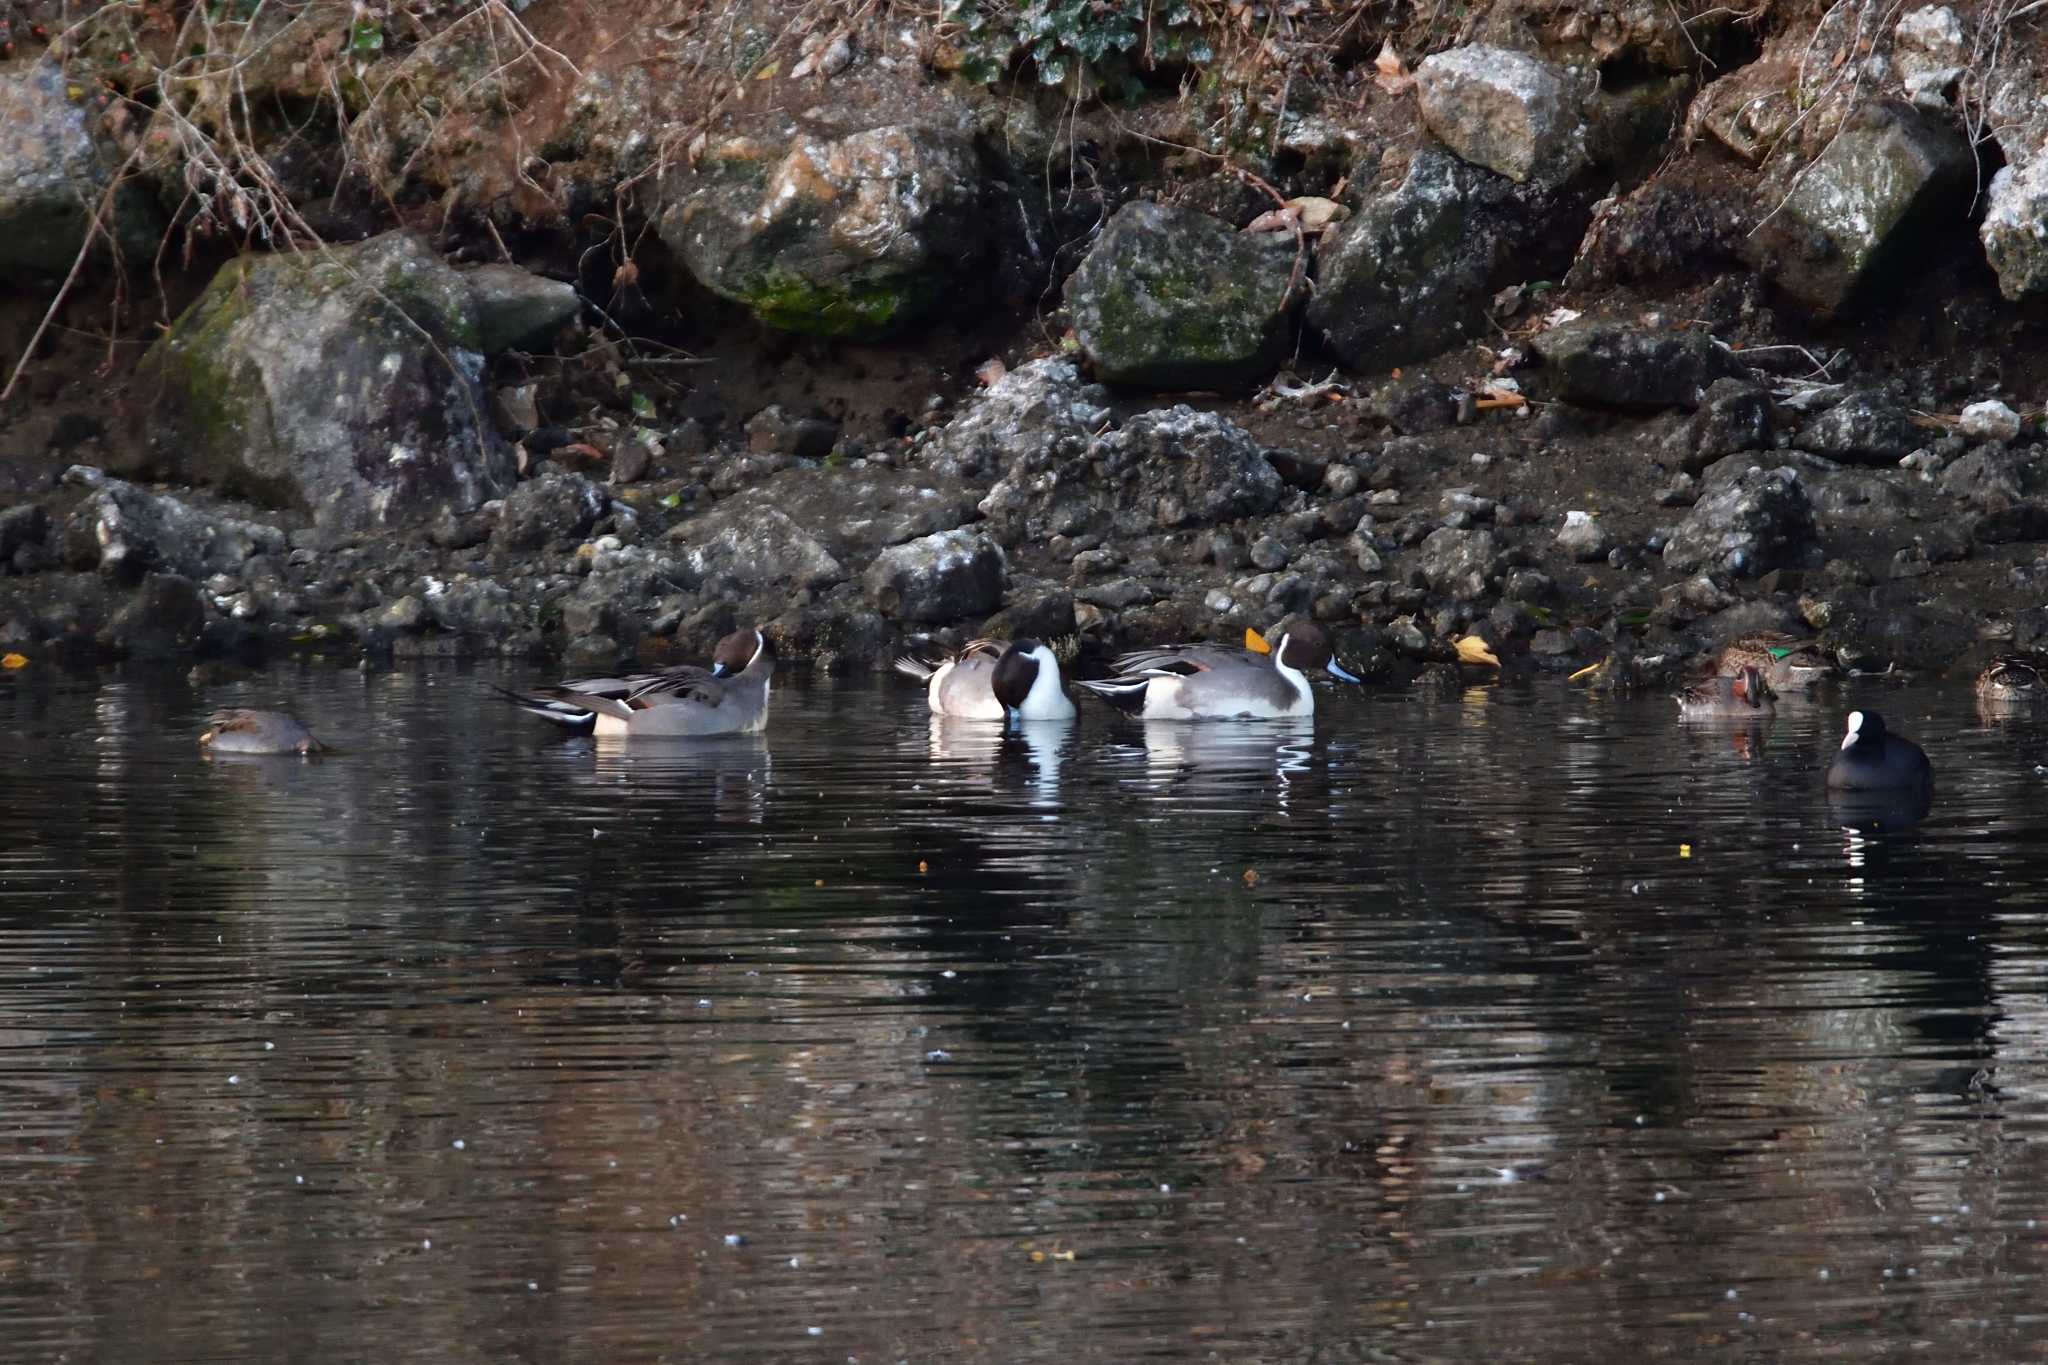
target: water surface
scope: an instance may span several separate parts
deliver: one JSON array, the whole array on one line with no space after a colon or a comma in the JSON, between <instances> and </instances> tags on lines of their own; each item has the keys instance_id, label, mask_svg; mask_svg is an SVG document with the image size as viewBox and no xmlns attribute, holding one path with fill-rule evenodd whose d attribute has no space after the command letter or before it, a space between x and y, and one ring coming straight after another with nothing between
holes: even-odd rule
<instances>
[{"instance_id":1,"label":"water surface","mask_svg":"<svg viewBox=\"0 0 2048 1365\"><path fill-rule=\"evenodd\" d=\"M1144 726L1101 711L1024 735L931 718L901 679L780 685L765 739L621 746L558 738L486 693L523 672L283 670L233 684L142 672L70 676L37 665L0 681L0 1327L22 1359L1437 1360L2037 1358L2048 1335L2048 1074L2043 1073L2048 725L1980 720L1964 687L1855 682L1756 731L1679 727L1668 699L1600 700L1548 684L1454 693L1326 692L1315 725ZM1843 831L1818 781L1850 705L1872 706L1931 751L1941 785L1926 822L1874 838ZM192 743L212 707L284 700L339 751L325 759L204 760Z\"/></svg>"}]
</instances>

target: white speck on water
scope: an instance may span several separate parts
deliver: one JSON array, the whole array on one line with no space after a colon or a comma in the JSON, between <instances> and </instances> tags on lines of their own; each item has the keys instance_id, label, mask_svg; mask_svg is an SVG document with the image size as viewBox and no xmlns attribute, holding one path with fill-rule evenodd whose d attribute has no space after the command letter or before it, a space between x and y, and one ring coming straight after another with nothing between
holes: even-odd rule
<instances>
[{"instance_id":1,"label":"white speck on water","mask_svg":"<svg viewBox=\"0 0 2048 1365\"><path fill-rule=\"evenodd\" d=\"M1158 1188L1160 1193L1169 1195L1172 1191L1172 1187L1170 1183L1161 1183Z\"/></svg>"},{"instance_id":2,"label":"white speck on water","mask_svg":"<svg viewBox=\"0 0 2048 1365\"><path fill-rule=\"evenodd\" d=\"M1653 1201L1659 1203L1665 1202L1666 1198L1665 1192L1660 1190L1655 1192L1653 1197Z\"/></svg>"},{"instance_id":3,"label":"white speck on water","mask_svg":"<svg viewBox=\"0 0 2048 1365\"><path fill-rule=\"evenodd\" d=\"M527 1287L529 1291L538 1291L539 1287L538 1283L534 1281L527 1282Z\"/></svg>"},{"instance_id":4,"label":"white speck on water","mask_svg":"<svg viewBox=\"0 0 2048 1365\"><path fill-rule=\"evenodd\" d=\"M729 1233L724 1236L723 1241L726 1246L735 1248L744 1245L746 1240L743 1234Z\"/></svg>"},{"instance_id":5,"label":"white speck on water","mask_svg":"<svg viewBox=\"0 0 2048 1365\"><path fill-rule=\"evenodd\" d=\"M227 1079L227 1083L231 1086L236 1086L240 1084L240 1078L238 1074L231 1074Z\"/></svg>"},{"instance_id":6,"label":"white speck on water","mask_svg":"<svg viewBox=\"0 0 2048 1365\"><path fill-rule=\"evenodd\" d=\"M1831 1272L1828 1268L1824 1267L1818 1270L1817 1274L1819 1279L1825 1281L1831 1279Z\"/></svg>"},{"instance_id":7,"label":"white speck on water","mask_svg":"<svg viewBox=\"0 0 2048 1365\"><path fill-rule=\"evenodd\" d=\"M274 1051L276 1046L274 1042L266 1040L263 1044L263 1050L267 1052Z\"/></svg>"},{"instance_id":8,"label":"white speck on water","mask_svg":"<svg viewBox=\"0 0 2048 1365\"><path fill-rule=\"evenodd\" d=\"M823 1328L819 1326L809 1326L806 1330L808 1335L812 1337L819 1337L823 1335Z\"/></svg>"},{"instance_id":9,"label":"white speck on water","mask_svg":"<svg viewBox=\"0 0 2048 1365\"><path fill-rule=\"evenodd\" d=\"M1735 1301L1739 1296L1738 1291L1733 1288L1728 1288L1724 1294L1724 1298L1729 1301Z\"/></svg>"},{"instance_id":10,"label":"white speck on water","mask_svg":"<svg viewBox=\"0 0 2048 1365\"><path fill-rule=\"evenodd\" d=\"M1942 1215L1937 1214L1929 1216L1929 1220L1930 1224L1939 1225L1945 1221Z\"/></svg>"},{"instance_id":11,"label":"white speck on water","mask_svg":"<svg viewBox=\"0 0 2048 1365\"><path fill-rule=\"evenodd\" d=\"M797 1269L801 1268L801 1258L797 1256L791 1256L788 1261L788 1267L792 1269Z\"/></svg>"},{"instance_id":12,"label":"white speck on water","mask_svg":"<svg viewBox=\"0 0 2048 1365\"><path fill-rule=\"evenodd\" d=\"M699 998L696 1003L696 1007L702 1009L708 1009L712 1007L712 1001L708 998Z\"/></svg>"},{"instance_id":13,"label":"white speck on water","mask_svg":"<svg viewBox=\"0 0 2048 1365\"><path fill-rule=\"evenodd\" d=\"M688 1221L688 1214L678 1213L671 1216L668 1223L672 1227L678 1227Z\"/></svg>"},{"instance_id":14,"label":"white speck on water","mask_svg":"<svg viewBox=\"0 0 2048 1365\"><path fill-rule=\"evenodd\" d=\"M431 1239L422 1239L421 1246L423 1250L431 1250L433 1245Z\"/></svg>"},{"instance_id":15,"label":"white speck on water","mask_svg":"<svg viewBox=\"0 0 2048 1365\"><path fill-rule=\"evenodd\" d=\"M957 971L950 969L940 972L943 979L953 979L957 977Z\"/></svg>"},{"instance_id":16,"label":"white speck on water","mask_svg":"<svg viewBox=\"0 0 2048 1365\"><path fill-rule=\"evenodd\" d=\"M305 1183L305 1178L302 1174L293 1176L295 1185L303 1186Z\"/></svg>"},{"instance_id":17,"label":"white speck on water","mask_svg":"<svg viewBox=\"0 0 2048 1365\"><path fill-rule=\"evenodd\" d=\"M1647 1125L1647 1115L1639 1114L1634 1117L1634 1124L1639 1127Z\"/></svg>"},{"instance_id":18,"label":"white speck on water","mask_svg":"<svg viewBox=\"0 0 2048 1365\"><path fill-rule=\"evenodd\" d=\"M952 1060L952 1054L944 1049L932 1049L926 1053L926 1061L931 1062L943 1062Z\"/></svg>"},{"instance_id":19,"label":"white speck on water","mask_svg":"<svg viewBox=\"0 0 2048 1365\"><path fill-rule=\"evenodd\" d=\"M1882 1271L1882 1278L1887 1279L1894 1278L1895 1272L1893 1268L1889 1267L1885 1267Z\"/></svg>"},{"instance_id":20,"label":"white speck on water","mask_svg":"<svg viewBox=\"0 0 2048 1365\"><path fill-rule=\"evenodd\" d=\"M1519 1178L1513 1167L1496 1168L1495 1174L1501 1183L1513 1183Z\"/></svg>"},{"instance_id":21,"label":"white speck on water","mask_svg":"<svg viewBox=\"0 0 2048 1365\"><path fill-rule=\"evenodd\" d=\"M454 1150L461 1151L466 1149L466 1140L459 1138L452 1140L451 1146Z\"/></svg>"}]
</instances>

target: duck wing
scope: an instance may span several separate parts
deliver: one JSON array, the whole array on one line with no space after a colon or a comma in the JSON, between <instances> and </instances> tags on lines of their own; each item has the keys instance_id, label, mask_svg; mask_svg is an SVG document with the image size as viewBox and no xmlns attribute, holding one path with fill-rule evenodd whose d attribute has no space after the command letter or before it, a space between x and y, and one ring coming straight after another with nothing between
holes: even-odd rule
<instances>
[{"instance_id":1,"label":"duck wing","mask_svg":"<svg viewBox=\"0 0 2048 1365\"><path fill-rule=\"evenodd\" d=\"M1111 663L1112 672L1125 676L1148 675L1190 676L1210 671L1227 662L1244 658L1244 652L1231 646L1207 644L1185 644L1135 651L1119 656Z\"/></svg>"}]
</instances>

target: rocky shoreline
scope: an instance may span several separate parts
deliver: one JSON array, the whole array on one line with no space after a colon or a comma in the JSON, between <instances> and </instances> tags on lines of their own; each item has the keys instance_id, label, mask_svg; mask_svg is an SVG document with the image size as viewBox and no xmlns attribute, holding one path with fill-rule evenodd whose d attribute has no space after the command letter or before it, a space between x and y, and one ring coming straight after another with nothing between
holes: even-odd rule
<instances>
[{"instance_id":1,"label":"rocky shoreline","mask_svg":"<svg viewBox=\"0 0 2048 1365\"><path fill-rule=\"evenodd\" d=\"M350 243L232 256L128 368L24 385L0 450L0 649L27 657L528 657L581 669L699 654L735 626L760 622L784 657L838 670L876 668L907 647L1013 634L1057 639L1083 669L1111 651L1314 616L1355 672L1396 679L1451 658L1453 637L1482 634L1512 671L1595 675L1608 685L1667 685L1725 639L1766 629L1815 636L1845 668L1944 670L2048 636L2048 510L2038 409L2020 396L2040 376L2030 152L2019 123L2000 125L2002 167L1978 196L1969 12L1930 7L1899 18L1855 71L1761 134L1773 95L1806 89L1784 54L1826 30L1787 20L1726 70L1668 57L1669 24L1647 10L1623 39L1529 35L1359 66L1354 102L1281 118L1263 157L1132 161L1159 134L1094 123L1093 223L1029 174L1055 147L1031 105L936 83L855 34L804 49L834 72L716 112L641 207L645 247L594 276L575 229L544 211L504 217L539 245L477 265L457 235L386 224ZM11 154L76 204L122 137L49 77L49 56L0 63L0 90L43 131ZM15 195L12 267L51 280L85 227ZM714 359L651 338L657 315L697 309L721 344ZM584 128L583 172L623 184L648 168L593 160L611 134ZM671 301L620 321L659 275Z\"/></svg>"}]
</instances>

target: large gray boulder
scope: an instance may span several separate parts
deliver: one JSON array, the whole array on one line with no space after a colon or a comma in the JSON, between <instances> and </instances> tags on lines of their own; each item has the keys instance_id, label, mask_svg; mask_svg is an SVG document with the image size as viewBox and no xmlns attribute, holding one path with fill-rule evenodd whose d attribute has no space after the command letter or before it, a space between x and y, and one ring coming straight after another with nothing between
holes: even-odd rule
<instances>
[{"instance_id":1,"label":"large gray boulder","mask_svg":"<svg viewBox=\"0 0 2048 1365\"><path fill-rule=\"evenodd\" d=\"M577 302L570 286L543 282L528 290L515 324L493 303L507 292L496 278L477 283L444 263L419 237L396 231L352 246L312 253L240 258L221 268L208 288L145 357L135 390L145 469L162 476L220 486L257 500L302 511L323 528L352 531L431 517L446 507L469 509L512 487L512 454L489 423L482 380L488 321L495 339L541 330L572 315ZM553 299L552 309L535 308L535 294Z\"/></svg>"},{"instance_id":2,"label":"large gray boulder","mask_svg":"<svg viewBox=\"0 0 2048 1365\"><path fill-rule=\"evenodd\" d=\"M1914 426L1907 411L1878 392L1856 391L1806 421L1797 432L1797 443L1805 450L1849 463L1892 465L1932 438Z\"/></svg>"},{"instance_id":3,"label":"large gray boulder","mask_svg":"<svg viewBox=\"0 0 2048 1365\"><path fill-rule=\"evenodd\" d=\"M786 136L732 137L704 149L692 165L679 166L664 182L658 233L704 287L747 308L758 320L779 329L827 337L870 338L888 335L940 311L974 284L991 240L990 220L982 205L982 174L971 139L962 131L935 125L901 124L848 133L805 126Z\"/></svg>"},{"instance_id":4,"label":"large gray boulder","mask_svg":"<svg viewBox=\"0 0 2048 1365\"><path fill-rule=\"evenodd\" d=\"M71 97L64 73L54 61L34 61L0 67L0 207L0 278L16 275L59 277L67 273L84 245L113 177L114 160L95 139L89 100ZM162 220L138 182L131 182L113 195L107 227L122 253L143 256L154 248Z\"/></svg>"},{"instance_id":5,"label":"large gray boulder","mask_svg":"<svg viewBox=\"0 0 2048 1365\"><path fill-rule=\"evenodd\" d=\"M1001 604L1005 584L1006 558L1000 546L978 528L964 527L924 537L882 550L862 577L867 599L880 613L901 621L927 623L983 616Z\"/></svg>"},{"instance_id":6,"label":"large gray boulder","mask_svg":"<svg viewBox=\"0 0 2048 1365\"><path fill-rule=\"evenodd\" d=\"M1037 359L1006 373L979 395L923 452L924 466L935 476L986 484L1029 455L1046 454L1059 461L1079 457L1092 436L1108 422L1107 393L1098 385L1084 384L1074 363L1059 359Z\"/></svg>"},{"instance_id":7,"label":"large gray boulder","mask_svg":"<svg viewBox=\"0 0 2048 1365\"><path fill-rule=\"evenodd\" d=\"M668 539L688 586L745 597L764 592L826 587L849 576L840 561L815 537L775 507L736 504L737 499L670 529Z\"/></svg>"},{"instance_id":8,"label":"large gray boulder","mask_svg":"<svg viewBox=\"0 0 2048 1365\"><path fill-rule=\"evenodd\" d=\"M1377 369L1430 356L1479 331L1502 270L1526 239L1509 182L1436 149L1417 150L1400 185L1366 204L1361 212L1324 235L1317 251L1317 289L1305 317L1346 364L1357 369Z\"/></svg>"},{"instance_id":9,"label":"large gray boulder","mask_svg":"<svg viewBox=\"0 0 2048 1365\"><path fill-rule=\"evenodd\" d=\"M1302 294L1307 272L1293 233L1238 233L1220 220L1194 210L1140 200L1125 205L1110 220L1065 286L1077 339L1099 378L1109 383L1163 389L1247 389L1268 378L1292 347L1292 310Z\"/></svg>"},{"instance_id":10,"label":"large gray boulder","mask_svg":"<svg viewBox=\"0 0 2048 1365\"><path fill-rule=\"evenodd\" d=\"M1472 601L1484 595L1502 565L1499 544L1493 532L1439 528L1424 538L1413 565L1431 588L1458 601Z\"/></svg>"},{"instance_id":11,"label":"large gray boulder","mask_svg":"<svg viewBox=\"0 0 2048 1365\"><path fill-rule=\"evenodd\" d=\"M65 482L91 490L73 518L96 549L98 571L112 578L135 582L152 571L196 580L218 573L233 573L256 554L281 554L287 547L286 535L279 528L200 508L178 498L152 492L88 466L74 466L65 472Z\"/></svg>"},{"instance_id":12,"label":"large gray boulder","mask_svg":"<svg viewBox=\"0 0 2048 1365\"><path fill-rule=\"evenodd\" d=\"M1718 379L1735 377L1743 371L1705 332L1692 330L1657 330L1597 319L1581 319L1539 334L1533 342L1559 397L1574 403L1627 408L1698 408L1708 386Z\"/></svg>"},{"instance_id":13,"label":"large gray boulder","mask_svg":"<svg viewBox=\"0 0 2048 1365\"><path fill-rule=\"evenodd\" d=\"M1679 573L1708 572L1755 577L1776 568L1801 566L1814 544L1814 511L1798 471L1790 466L1767 469L1740 463L1743 456L1732 456L1708 472L1704 491L1664 548L1666 568Z\"/></svg>"},{"instance_id":14,"label":"large gray boulder","mask_svg":"<svg viewBox=\"0 0 2048 1365\"><path fill-rule=\"evenodd\" d=\"M1746 241L1745 252L1781 289L1825 317L1848 304L1864 280L1896 273L1884 269L1945 216L1960 224L1968 211L1976 167L1967 141L1946 122L1898 101L1878 100L1862 106L1797 181L1776 211Z\"/></svg>"},{"instance_id":15,"label":"large gray boulder","mask_svg":"<svg viewBox=\"0 0 2048 1365\"><path fill-rule=\"evenodd\" d=\"M2048 146L2034 149L2023 158L1998 170L1992 177L1987 191L1985 216L1978 232L1987 258L1996 273L2001 293L2011 301L2048 291Z\"/></svg>"},{"instance_id":16,"label":"large gray boulder","mask_svg":"<svg viewBox=\"0 0 2048 1365\"><path fill-rule=\"evenodd\" d=\"M1088 532L1134 534L1227 521L1271 511L1284 492L1281 478L1250 434L1219 416L1179 405L1134 416L1123 428L1096 438L1079 454L1057 445L1023 453L979 505L1005 543Z\"/></svg>"},{"instance_id":17,"label":"large gray boulder","mask_svg":"<svg viewBox=\"0 0 2048 1365\"><path fill-rule=\"evenodd\" d=\"M1552 64L1521 51L1484 45L1469 45L1433 54L1420 62L1415 74L1420 114L1427 128L1463 160L1521 182L1536 176L1563 181L1582 167L1586 159L1585 138L1576 83Z\"/></svg>"}]
</instances>

